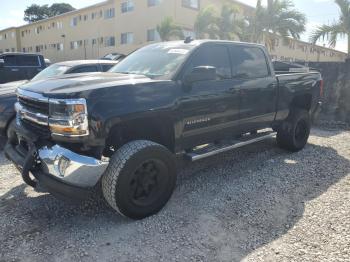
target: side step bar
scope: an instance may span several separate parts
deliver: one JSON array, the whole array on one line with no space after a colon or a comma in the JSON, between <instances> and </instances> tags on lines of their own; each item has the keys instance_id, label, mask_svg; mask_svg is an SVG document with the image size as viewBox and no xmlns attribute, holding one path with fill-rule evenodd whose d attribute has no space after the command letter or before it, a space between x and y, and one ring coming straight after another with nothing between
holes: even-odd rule
<instances>
[{"instance_id":1,"label":"side step bar","mask_svg":"<svg viewBox=\"0 0 350 262\"><path fill-rule=\"evenodd\" d=\"M189 153L185 154L185 158L186 158L193 162L199 160L212 156L238 148L251 144L262 141L266 139L274 137L278 133L274 132L265 132L263 133L259 133L255 135L247 136L242 139L231 141L231 143L229 144L224 145L220 146L211 146L213 147L207 146L210 148L204 147L206 148L197 149Z\"/></svg>"}]
</instances>

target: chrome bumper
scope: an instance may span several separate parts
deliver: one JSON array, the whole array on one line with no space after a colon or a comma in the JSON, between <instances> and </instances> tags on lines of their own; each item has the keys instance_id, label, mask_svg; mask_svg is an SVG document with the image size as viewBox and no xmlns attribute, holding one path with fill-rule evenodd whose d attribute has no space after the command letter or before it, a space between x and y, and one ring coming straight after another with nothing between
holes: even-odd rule
<instances>
[{"instance_id":1,"label":"chrome bumper","mask_svg":"<svg viewBox=\"0 0 350 262\"><path fill-rule=\"evenodd\" d=\"M74 186L83 187L91 187L95 186L105 171L109 163L108 161L103 161L90 157L80 155L69 150L65 148L56 145L50 148L48 147L44 147L38 150L38 155L41 162L42 171L47 174L50 174L55 177L59 180L63 182L68 183Z\"/></svg>"}]
</instances>

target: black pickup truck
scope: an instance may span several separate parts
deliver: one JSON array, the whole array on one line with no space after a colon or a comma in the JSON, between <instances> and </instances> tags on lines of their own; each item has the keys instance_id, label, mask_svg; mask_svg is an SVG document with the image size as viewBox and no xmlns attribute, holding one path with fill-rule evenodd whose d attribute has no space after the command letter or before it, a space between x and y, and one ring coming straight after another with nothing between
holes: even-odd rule
<instances>
[{"instance_id":1,"label":"black pickup truck","mask_svg":"<svg viewBox=\"0 0 350 262\"><path fill-rule=\"evenodd\" d=\"M6 83L14 81L25 80L32 78L40 72L47 67L44 57L42 55L27 53L4 53L0 55L0 84Z\"/></svg>"},{"instance_id":2,"label":"black pickup truck","mask_svg":"<svg viewBox=\"0 0 350 262\"><path fill-rule=\"evenodd\" d=\"M156 213L165 205L171 196L176 183L176 161L181 157L194 161L249 144L277 135L277 142L280 147L294 152L300 150L306 145L310 131L311 119L318 111L321 101L323 83L319 72L289 73L276 75L265 47L260 45L226 41L192 40L152 44L136 51L123 60L109 72L75 76L59 77L45 81L29 83L20 87L18 93L16 132L9 140L5 148L5 154L19 169L25 182L34 187L39 183L50 192L70 200L87 197L101 187L103 194L109 205L123 215L135 219L140 219Z\"/></svg>"}]
</instances>

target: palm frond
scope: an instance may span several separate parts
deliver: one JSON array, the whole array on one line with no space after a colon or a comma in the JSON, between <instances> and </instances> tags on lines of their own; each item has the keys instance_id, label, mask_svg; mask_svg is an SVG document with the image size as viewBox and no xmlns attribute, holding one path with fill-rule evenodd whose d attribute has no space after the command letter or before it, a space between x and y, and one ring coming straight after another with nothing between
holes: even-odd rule
<instances>
[{"instance_id":1,"label":"palm frond","mask_svg":"<svg viewBox=\"0 0 350 262\"><path fill-rule=\"evenodd\" d=\"M320 40L324 40L323 41L327 39L330 47L335 47L336 43L337 43L337 39L339 36L343 36L347 33L342 24L343 23L334 23L336 24L328 25L323 25L318 27L312 34L310 38L310 41L315 44L315 43Z\"/></svg>"}]
</instances>

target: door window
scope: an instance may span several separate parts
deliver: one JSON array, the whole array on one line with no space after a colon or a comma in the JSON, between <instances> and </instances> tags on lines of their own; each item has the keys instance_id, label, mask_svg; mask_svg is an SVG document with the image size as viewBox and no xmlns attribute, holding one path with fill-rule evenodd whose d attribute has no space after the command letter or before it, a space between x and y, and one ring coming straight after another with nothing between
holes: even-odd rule
<instances>
[{"instance_id":1,"label":"door window","mask_svg":"<svg viewBox=\"0 0 350 262\"><path fill-rule=\"evenodd\" d=\"M37 56L23 55L25 56L19 56L18 58L19 66L23 66L30 67L28 66L36 67L40 67L40 65L39 60Z\"/></svg>"},{"instance_id":2,"label":"door window","mask_svg":"<svg viewBox=\"0 0 350 262\"><path fill-rule=\"evenodd\" d=\"M227 47L223 45L206 45L199 48L200 49L196 52L191 60L187 70L186 70L188 74L193 68L200 66L211 66L216 68L217 74L218 79L227 79L231 78L231 67L229 59L229 55Z\"/></svg>"},{"instance_id":3,"label":"door window","mask_svg":"<svg viewBox=\"0 0 350 262\"><path fill-rule=\"evenodd\" d=\"M89 66L84 66L74 69L68 73L78 73L93 72L97 72L99 71L97 67L98 66L94 66L93 65Z\"/></svg>"},{"instance_id":4,"label":"door window","mask_svg":"<svg viewBox=\"0 0 350 262\"><path fill-rule=\"evenodd\" d=\"M264 52L259 48L240 45L232 45L230 48L231 54L232 66L232 70L233 78L237 78L250 79L267 77L269 75L269 71L268 66Z\"/></svg>"},{"instance_id":5,"label":"door window","mask_svg":"<svg viewBox=\"0 0 350 262\"><path fill-rule=\"evenodd\" d=\"M106 72L112 68L115 64L105 64L101 65L102 67L102 71L105 72Z\"/></svg>"},{"instance_id":6,"label":"door window","mask_svg":"<svg viewBox=\"0 0 350 262\"><path fill-rule=\"evenodd\" d=\"M17 66L17 60L15 55L7 55L3 57L3 58L5 62L4 66L8 66L9 67L13 66Z\"/></svg>"}]
</instances>

